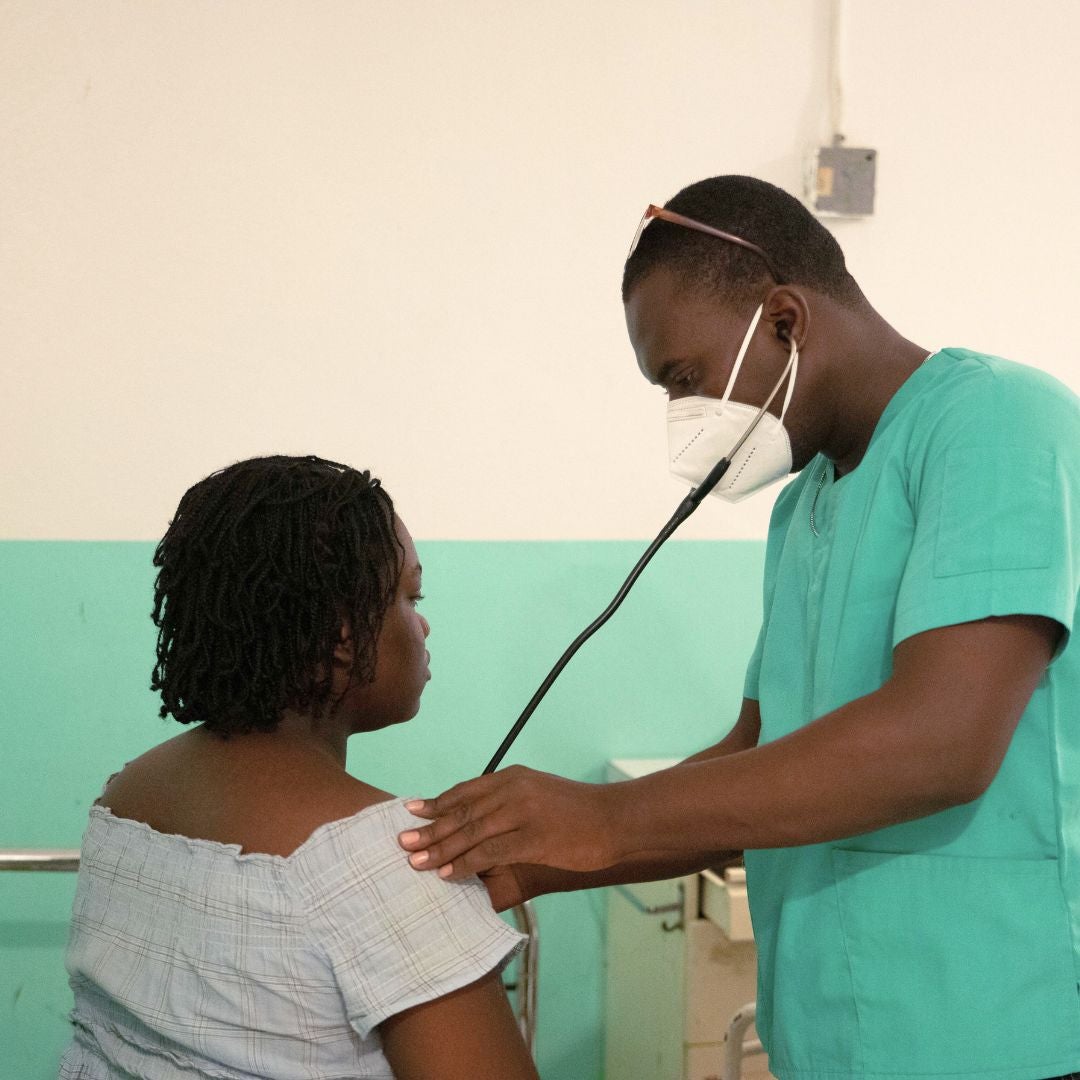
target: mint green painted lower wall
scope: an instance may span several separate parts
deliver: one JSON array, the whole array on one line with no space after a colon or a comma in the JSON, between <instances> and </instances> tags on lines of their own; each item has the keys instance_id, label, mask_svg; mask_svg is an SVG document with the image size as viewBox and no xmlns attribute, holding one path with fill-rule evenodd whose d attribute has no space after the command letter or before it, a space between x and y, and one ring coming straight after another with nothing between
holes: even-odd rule
<instances>
[{"instance_id":1,"label":"mint green painted lower wall","mask_svg":"<svg viewBox=\"0 0 1080 1080\"><path fill-rule=\"evenodd\" d=\"M87 808L111 771L180 728L156 717L157 704L148 687L156 631L150 621L153 544L8 541L0 544L0 847L78 847ZM399 794L432 794L480 770L566 644L604 608L645 545L634 542L421 542L433 677L418 718L406 726L351 740L349 766L354 775ZM583 780L598 781L609 757L682 756L716 740L732 725L740 697L742 674L759 622L763 543L672 541L660 552L612 621L575 656L506 759ZM62 962L73 875L0 873L0 1078L51 1080L67 1036L65 1016L70 1004ZM544 1080L599 1080L602 1074L604 908L600 892L543 897L537 903L541 929L539 1059Z\"/></svg>"}]
</instances>

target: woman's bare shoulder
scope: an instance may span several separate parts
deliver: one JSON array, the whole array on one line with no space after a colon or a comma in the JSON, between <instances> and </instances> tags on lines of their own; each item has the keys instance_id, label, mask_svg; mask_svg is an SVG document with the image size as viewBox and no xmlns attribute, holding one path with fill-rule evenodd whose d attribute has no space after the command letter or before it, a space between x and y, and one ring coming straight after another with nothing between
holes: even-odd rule
<instances>
[{"instance_id":1,"label":"woman's bare shoulder","mask_svg":"<svg viewBox=\"0 0 1080 1080\"><path fill-rule=\"evenodd\" d=\"M332 782L313 796L313 807L318 806L318 816L325 818L323 823L352 816L374 805L394 800L396 796L392 793L375 787L347 773L343 772L334 777Z\"/></svg>"},{"instance_id":2,"label":"woman's bare shoulder","mask_svg":"<svg viewBox=\"0 0 1080 1080\"><path fill-rule=\"evenodd\" d=\"M118 817L141 821L157 831L240 846L244 852L260 852L288 856L322 825L352 816L376 804L392 800L394 795L350 775L339 765L323 757L267 742L207 744L190 738L195 732L187 732L137 757L111 778L98 802Z\"/></svg>"}]
</instances>

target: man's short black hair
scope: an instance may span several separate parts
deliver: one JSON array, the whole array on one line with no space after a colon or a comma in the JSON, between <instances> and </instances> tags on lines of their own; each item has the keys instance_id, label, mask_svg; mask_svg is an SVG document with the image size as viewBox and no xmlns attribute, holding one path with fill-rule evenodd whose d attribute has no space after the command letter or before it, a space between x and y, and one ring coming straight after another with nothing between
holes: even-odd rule
<instances>
[{"instance_id":1,"label":"man's short black hair","mask_svg":"<svg viewBox=\"0 0 1080 1080\"><path fill-rule=\"evenodd\" d=\"M706 179L686 187L666 204L665 208L751 242L765 251L785 283L810 287L850 307L859 307L866 299L847 269L842 251L831 233L795 198L772 184L749 176L729 175ZM774 280L759 255L709 234L655 218L646 225L637 247L625 263L622 290L624 304L639 281L661 265L674 271L687 285L716 294L731 303L762 296Z\"/></svg>"},{"instance_id":2,"label":"man's short black hair","mask_svg":"<svg viewBox=\"0 0 1080 1080\"><path fill-rule=\"evenodd\" d=\"M210 475L187 491L153 557L157 572L153 618L159 632L152 688L162 695L161 717L171 714L179 723L200 723L221 734L274 730L287 707L321 715L330 700L333 656L344 624L350 628L355 658L353 678L364 683L374 678L376 641L400 575L403 551L395 530L393 503L377 479L344 465L314 457L269 456L242 461Z\"/></svg>"}]
</instances>

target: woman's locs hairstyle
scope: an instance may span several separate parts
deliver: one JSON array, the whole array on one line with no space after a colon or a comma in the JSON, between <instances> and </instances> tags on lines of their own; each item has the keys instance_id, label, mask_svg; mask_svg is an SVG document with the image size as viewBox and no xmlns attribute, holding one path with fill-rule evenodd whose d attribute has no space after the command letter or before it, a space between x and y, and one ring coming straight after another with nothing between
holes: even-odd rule
<instances>
[{"instance_id":1,"label":"woman's locs hairstyle","mask_svg":"<svg viewBox=\"0 0 1080 1080\"><path fill-rule=\"evenodd\" d=\"M377 641L383 618L396 590L403 557L390 496L369 473L315 457L270 456L242 461L212 474L186 491L154 556L156 577L153 618L158 629L157 656L151 687L162 695L161 717L171 715L181 723L200 723L221 734L274 730L287 707L321 715L330 702L333 658L344 625L350 628L354 654L353 682L364 683L374 679Z\"/></svg>"}]
</instances>

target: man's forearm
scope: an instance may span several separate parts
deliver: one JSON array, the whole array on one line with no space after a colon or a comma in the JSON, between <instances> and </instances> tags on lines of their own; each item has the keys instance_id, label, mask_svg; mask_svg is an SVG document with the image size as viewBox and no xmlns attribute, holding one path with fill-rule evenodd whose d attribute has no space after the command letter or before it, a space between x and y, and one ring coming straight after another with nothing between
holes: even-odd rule
<instances>
[{"instance_id":1,"label":"man's forearm","mask_svg":"<svg viewBox=\"0 0 1080 1080\"><path fill-rule=\"evenodd\" d=\"M530 897L554 892L573 891L630 883L663 880L698 872L703 869L729 862L741 855L739 850L702 850L675 853L662 851L639 853L616 865L599 871L577 872L536 865L518 867L519 876L527 886ZM743 711L735 728L720 742L680 762L675 768L721 757L752 747L756 741L758 728L757 707L755 702L744 702Z\"/></svg>"},{"instance_id":2,"label":"man's forearm","mask_svg":"<svg viewBox=\"0 0 1080 1080\"><path fill-rule=\"evenodd\" d=\"M700 847L760 849L819 843L857 835L935 813L978 796L968 763L976 737L958 735L957 712L913 705L895 688L883 688L771 743L734 754L698 760L613 787L605 813L620 825L611 832L618 866L639 854L652 860L666 852L674 863L684 854L689 862Z\"/></svg>"},{"instance_id":3,"label":"man's forearm","mask_svg":"<svg viewBox=\"0 0 1080 1080\"><path fill-rule=\"evenodd\" d=\"M1062 631L1055 621L1035 616L1008 616L937 628L904 640L893 651L893 674L882 687L769 744L715 759L700 755L695 762L615 786L603 796L604 814L619 825L609 836L616 865L640 853L690 854L702 847L771 848L825 842L858 835L931 814L978 798L996 775L1017 724L1051 658Z\"/></svg>"},{"instance_id":4,"label":"man's forearm","mask_svg":"<svg viewBox=\"0 0 1080 1080\"><path fill-rule=\"evenodd\" d=\"M537 865L519 866L516 870L530 898L548 893L574 891L616 885L669 879L695 873L706 868L730 862L742 853L736 851L699 851L690 853L673 853L667 852L643 853L604 870L589 872L577 872Z\"/></svg>"}]
</instances>

